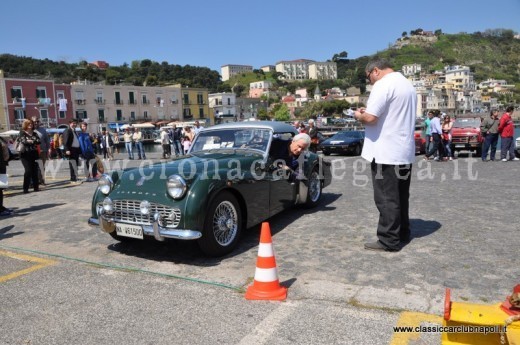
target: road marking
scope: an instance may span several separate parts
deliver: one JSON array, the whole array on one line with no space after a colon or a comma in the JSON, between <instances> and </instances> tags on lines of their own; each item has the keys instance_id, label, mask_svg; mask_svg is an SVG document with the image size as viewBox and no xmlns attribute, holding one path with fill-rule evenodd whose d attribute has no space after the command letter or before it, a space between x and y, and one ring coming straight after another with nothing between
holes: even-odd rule
<instances>
[{"instance_id":1,"label":"road marking","mask_svg":"<svg viewBox=\"0 0 520 345\"><path fill-rule=\"evenodd\" d=\"M417 312L403 312L397 322L396 326L404 326L413 327L420 326L422 322L427 322L442 325L442 317L437 315L421 313ZM408 345L411 340L418 340L421 334L420 332L413 332L409 333L394 333L392 338L389 345Z\"/></svg>"},{"instance_id":2,"label":"road marking","mask_svg":"<svg viewBox=\"0 0 520 345\"><path fill-rule=\"evenodd\" d=\"M43 268L54 264L56 261L20 254L0 250L0 256L4 256L24 261L32 262L37 264L22 270L10 273L6 275L0 276L0 284L7 281Z\"/></svg>"},{"instance_id":3,"label":"road marking","mask_svg":"<svg viewBox=\"0 0 520 345\"><path fill-rule=\"evenodd\" d=\"M239 345L247 345L251 344L260 345L266 344L270 340L270 336L274 334L278 329L279 327L283 327L284 320L294 313L299 303L292 301L283 302L261 322L246 336L239 341Z\"/></svg>"}]
</instances>

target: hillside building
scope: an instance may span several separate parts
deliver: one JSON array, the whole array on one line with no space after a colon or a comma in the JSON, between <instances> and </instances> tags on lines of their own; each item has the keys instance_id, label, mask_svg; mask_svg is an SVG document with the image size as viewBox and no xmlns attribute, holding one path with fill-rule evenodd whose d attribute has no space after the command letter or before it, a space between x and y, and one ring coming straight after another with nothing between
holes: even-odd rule
<instances>
[{"instance_id":1,"label":"hillside building","mask_svg":"<svg viewBox=\"0 0 520 345\"><path fill-rule=\"evenodd\" d=\"M221 71L222 81L226 81L230 79L232 77L239 74L244 73L252 72L253 71L253 67L249 65L237 65L227 64L229 65L225 65L221 66Z\"/></svg>"}]
</instances>

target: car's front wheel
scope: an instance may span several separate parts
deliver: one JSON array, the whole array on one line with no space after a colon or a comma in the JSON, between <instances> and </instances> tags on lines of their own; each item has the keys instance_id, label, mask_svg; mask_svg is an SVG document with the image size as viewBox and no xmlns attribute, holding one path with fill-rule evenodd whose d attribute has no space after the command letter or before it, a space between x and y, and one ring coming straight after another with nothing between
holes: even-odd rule
<instances>
[{"instance_id":1,"label":"car's front wheel","mask_svg":"<svg viewBox=\"0 0 520 345\"><path fill-rule=\"evenodd\" d=\"M358 144L358 146L357 144L354 151L354 155L357 156L361 155L362 150L361 145L362 144Z\"/></svg>"},{"instance_id":2,"label":"car's front wheel","mask_svg":"<svg viewBox=\"0 0 520 345\"><path fill-rule=\"evenodd\" d=\"M206 255L214 257L222 256L233 251L237 244L243 228L241 210L239 204L235 196L230 193L225 191L216 196L212 201L207 211L202 237L198 241L200 248Z\"/></svg>"}]
</instances>

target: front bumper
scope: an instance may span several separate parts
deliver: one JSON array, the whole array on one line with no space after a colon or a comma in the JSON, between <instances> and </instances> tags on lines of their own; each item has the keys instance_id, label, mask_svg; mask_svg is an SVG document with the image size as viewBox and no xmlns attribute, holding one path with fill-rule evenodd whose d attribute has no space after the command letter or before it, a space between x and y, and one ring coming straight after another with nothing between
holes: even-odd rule
<instances>
[{"instance_id":1,"label":"front bumper","mask_svg":"<svg viewBox=\"0 0 520 345\"><path fill-rule=\"evenodd\" d=\"M174 229L163 227L159 225L160 216L157 212L154 216L154 221L151 226L149 225L141 225L143 229L143 235L152 236L158 241L163 241L167 238L186 240L195 240L203 236L200 231L184 229ZM88 219L88 224L92 226L99 226L103 232L110 233L116 231L115 226L116 220L110 217L110 215L104 213L102 208L98 210L98 218L92 217ZM126 222L122 222L118 220L117 223L128 223Z\"/></svg>"}]
</instances>

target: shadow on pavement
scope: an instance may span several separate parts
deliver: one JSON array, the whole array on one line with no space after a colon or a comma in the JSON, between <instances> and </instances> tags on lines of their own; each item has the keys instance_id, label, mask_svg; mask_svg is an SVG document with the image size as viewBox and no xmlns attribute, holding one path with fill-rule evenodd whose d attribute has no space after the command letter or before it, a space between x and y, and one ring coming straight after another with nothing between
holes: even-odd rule
<instances>
[{"instance_id":1,"label":"shadow on pavement","mask_svg":"<svg viewBox=\"0 0 520 345\"><path fill-rule=\"evenodd\" d=\"M205 256L198 246L196 241L187 241L167 239L163 242L158 242L153 239L137 240L127 240L109 245L107 249L126 255L157 261L161 261L205 267L209 267L219 265L221 261L234 257L255 248L259 243L260 223L246 230L242 233L237 248L231 253L225 256L218 258L212 258ZM303 215L310 214L320 211L330 211L336 208L328 206L336 201L343 194L324 193L320 203L316 208L307 209L300 207L293 207L278 214L267 220L270 223L271 233L273 235L281 231L294 221Z\"/></svg>"},{"instance_id":2,"label":"shadow on pavement","mask_svg":"<svg viewBox=\"0 0 520 345\"><path fill-rule=\"evenodd\" d=\"M25 232L7 233L8 232L14 228L14 225L10 225L2 228L0 228L0 240L5 239L11 238L17 235L23 234Z\"/></svg>"}]
</instances>

